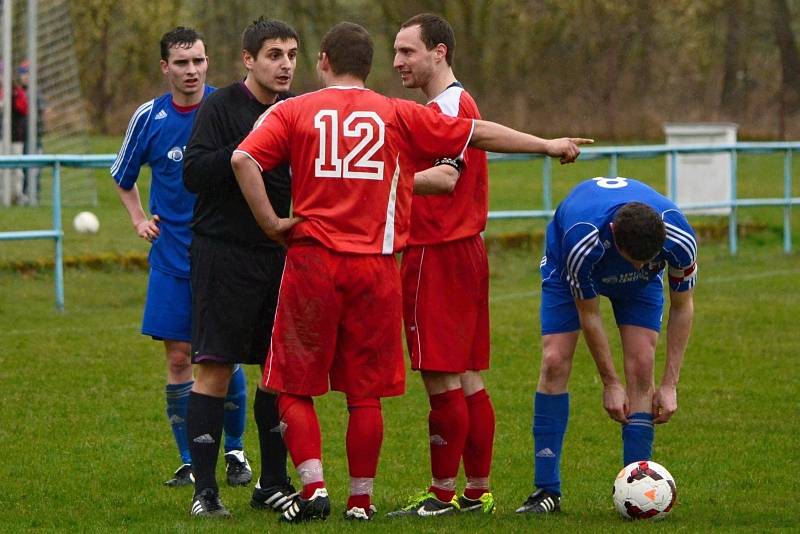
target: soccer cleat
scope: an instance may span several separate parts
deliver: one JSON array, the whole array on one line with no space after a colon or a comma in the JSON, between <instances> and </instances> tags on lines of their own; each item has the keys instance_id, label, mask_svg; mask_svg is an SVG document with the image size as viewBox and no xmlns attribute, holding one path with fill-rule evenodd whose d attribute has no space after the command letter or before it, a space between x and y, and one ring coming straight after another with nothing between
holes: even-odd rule
<instances>
[{"instance_id":1,"label":"soccer cleat","mask_svg":"<svg viewBox=\"0 0 800 534\"><path fill-rule=\"evenodd\" d=\"M496 510L495 502L492 493L488 492L484 492L478 499L470 499L463 495L459 496L458 503L461 512L481 512L487 514L493 514Z\"/></svg>"},{"instance_id":2,"label":"soccer cleat","mask_svg":"<svg viewBox=\"0 0 800 534\"><path fill-rule=\"evenodd\" d=\"M246 456L242 450L233 450L225 453L224 457L226 462L226 476L228 485L233 486L244 486L250 483L252 479L252 471Z\"/></svg>"},{"instance_id":3,"label":"soccer cleat","mask_svg":"<svg viewBox=\"0 0 800 534\"><path fill-rule=\"evenodd\" d=\"M194 477L191 468L191 464L186 463L180 466L175 472L172 479L165 481L163 485L170 487L180 487L190 485L194 483Z\"/></svg>"},{"instance_id":4,"label":"soccer cleat","mask_svg":"<svg viewBox=\"0 0 800 534\"><path fill-rule=\"evenodd\" d=\"M288 477L284 485L276 485L261 489L260 480L255 485L250 503L252 508L270 510L278 512L284 512L292 503L294 498L298 495L295 489L291 484Z\"/></svg>"},{"instance_id":5,"label":"soccer cleat","mask_svg":"<svg viewBox=\"0 0 800 534\"><path fill-rule=\"evenodd\" d=\"M458 501L454 498L449 502L444 502L438 499L434 493L426 491L413 498L407 506L393 512L388 513L387 516L392 518L413 516L418 517L429 517L447 515L458 512L459 508Z\"/></svg>"},{"instance_id":6,"label":"soccer cleat","mask_svg":"<svg viewBox=\"0 0 800 534\"><path fill-rule=\"evenodd\" d=\"M549 491L540 488L528 497L521 507L516 510L516 513L530 513L541 514L561 512L560 503L561 497Z\"/></svg>"},{"instance_id":7,"label":"soccer cleat","mask_svg":"<svg viewBox=\"0 0 800 534\"><path fill-rule=\"evenodd\" d=\"M375 506L371 504L366 511L364 508L358 507L353 507L345 511L343 516L345 520L358 521L370 521L377 512L377 510Z\"/></svg>"},{"instance_id":8,"label":"soccer cleat","mask_svg":"<svg viewBox=\"0 0 800 534\"><path fill-rule=\"evenodd\" d=\"M216 490L212 488L206 488L194 496L190 512L190 516L201 517L211 517L228 518L232 515L223 505Z\"/></svg>"},{"instance_id":9,"label":"soccer cleat","mask_svg":"<svg viewBox=\"0 0 800 534\"><path fill-rule=\"evenodd\" d=\"M295 496L292 502L283 512L279 518L279 522L296 523L314 520L325 520L330 513L330 502L326 488L317 488L311 498L307 500L302 498L299 494Z\"/></svg>"}]
</instances>

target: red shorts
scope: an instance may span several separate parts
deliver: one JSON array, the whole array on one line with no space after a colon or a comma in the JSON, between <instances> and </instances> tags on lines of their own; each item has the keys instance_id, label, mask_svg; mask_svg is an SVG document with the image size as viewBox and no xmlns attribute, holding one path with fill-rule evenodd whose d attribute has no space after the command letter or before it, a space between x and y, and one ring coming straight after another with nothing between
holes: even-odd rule
<instances>
[{"instance_id":1,"label":"red shorts","mask_svg":"<svg viewBox=\"0 0 800 534\"><path fill-rule=\"evenodd\" d=\"M490 342L488 302L488 260L481 235L437 245L411 246L405 249L402 260L403 306L405 329L412 369L417 370L459 373L469 370L483 370L489 368Z\"/></svg>"},{"instance_id":2,"label":"red shorts","mask_svg":"<svg viewBox=\"0 0 800 534\"><path fill-rule=\"evenodd\" d=\"M271 345L262 382L269 389L290 394L315 396L324 394L329 388L360 397L384 397L404 394L405 385L405 368L403 358L401 334L401 297L399 273L395 256L339 254L317 244L297 244L289 247L279 294Z\"/></svg>"}]
</instances>

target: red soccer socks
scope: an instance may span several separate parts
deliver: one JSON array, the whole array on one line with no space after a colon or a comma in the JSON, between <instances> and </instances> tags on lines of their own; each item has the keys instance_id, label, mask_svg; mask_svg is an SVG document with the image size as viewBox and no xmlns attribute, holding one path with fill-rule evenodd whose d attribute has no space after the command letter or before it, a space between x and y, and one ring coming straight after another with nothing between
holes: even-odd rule
<instances>
[{"instance_id":1,"label":"red soccer socks","mask_svg":"<svg viewBox=\"0 0 800 534\"><path fill-rule=\"evenodd\" d=\"M484 493L489 491L489 477L491 466L495 428L495 412L489 396L484 388L465 398L468 411L469 425L463 456L465 473L467 480L467 486L463 495L470 499L478 499Z\"/></svg>"},{"instance_id":2,"label":"red soccer socks","mask_svg":"<svg viewBox=\"0 0 800 534\"><path fill-rule=\"evenodd\" d=\"M278 397L278 409L284 430L283 435L284 441L303 485L301 497L308 500L317 488L325 488L321 459L321 435L319 423L311 397L298 396L281 393Z\"/></svg>"},{"instance_id":3,"label":"red soccer socks","mask_svg":"<svg viewBox=\"0 0 800 534\"><path fill-rule=\"evenodd\" d=\"M350 496L348 500L347 508L359 507L365 510L369 509L383 436L383 423L380 400L376 398L355 398L347 397L349 420L346 438L346 442L350 479Z\"/></svg>"},{"instance_id":4,"label":"red soccer socks","mask_svg":"<svg viewBox=\"0 0 800 534\"><path fill-rule=\"evenodd\" d=\"M455 496L455 482L465 445L469 424L469 416L463 390L459 388L430 396L429 431L431 462L433 481L429 491L433 492L442 502L449 502Z\"/></svg>"}]
</instances>

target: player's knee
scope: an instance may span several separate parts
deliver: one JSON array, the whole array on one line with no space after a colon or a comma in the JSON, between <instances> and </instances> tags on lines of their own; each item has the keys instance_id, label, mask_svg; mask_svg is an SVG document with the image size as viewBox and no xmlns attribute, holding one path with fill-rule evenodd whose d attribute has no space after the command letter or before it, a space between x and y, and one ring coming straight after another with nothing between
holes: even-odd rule
<instances>
[{"instance_id":1,"label":"player's knee","mask_svg":"<svg viewBox=\"0 0 800 534\"><path fill-rule=\"evenodd\" d=\"M185 351L176 349L172 349L167 351L166 355L168 371L171 376L184 376L191 373L192 366L188 350Z\"/></svg>"},{"instance_id":2,"label":"player's knee","mask_svg":"<svg viewBox=\"0 0 800 534\"><path fill-rule=\"evenodd\" d=\"M540 372L540 384L545 385L559 385L566 384L571 370L572 361L571 356L559 351L544 351L542 358Z\"/></svg>"},{"instance_id":3,"label":"player's knee","mask_svg":"<svg viewBox=\"0 0 800 534\"><path fill-rule=\"evenodd\" d=\"M480 372L476 371L467 371L462 373L460 379L462 388L464 391L465 396L469 396L485 388L485 386L482 378Z\"/></svg>"},{"instance_id":4,"label":"player's knee","mask_svg":"<svg viewBox=\"0 0 800 534\"><path fill-rule=\"evenodd\" d=\"M433 395L443 393L452 390L461 388L461 380L460 375L455 373L433 372L429 372L423 371L422 374L423 381L428 395Z\"/></svg>"},{"instance_id":5,"label":"player's knee","mask_svg":"<svg viewBox=\"0 0 800 534\"><path fill-rule=\"evenodd\" d=\"M233 365L229 364L223 364L199 363L195 380L194 391L211 396L218 397L226 397L230 380L233 370Z\"/></svg>"}]
</instances>

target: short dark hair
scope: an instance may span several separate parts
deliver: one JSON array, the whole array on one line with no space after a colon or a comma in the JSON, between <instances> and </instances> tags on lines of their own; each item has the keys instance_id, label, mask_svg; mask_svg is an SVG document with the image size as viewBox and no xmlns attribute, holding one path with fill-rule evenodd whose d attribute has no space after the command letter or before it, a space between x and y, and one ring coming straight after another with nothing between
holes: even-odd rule
<instances>
[{"instance_id":1,"label":"short dark hair","mask_svg":"<svg viewBox=\"0 0 800 534\"><path fill-rule=\"evenodd\" d=\"M455 37L453 29L449 23L441 16L431 13L423 13L413 16L401 25L401 29L418 25L420 28L420 36L427 49L431 50L439 44L444 44L447 49L445 60L448 65L452 67L452 63L455 49Z\"/></svg>"},{"instance_id":2,"label":"short dark hair","mask_svg":"<svg viewBox=\"0 0 800 534\"><path fill-rule=\"evenodd\" d=\"M332 71L338 75L354 75L365 82L371 70L374 47L373 41L369 33L363 26L349 22L340 22L331 28L322 39L320 46L320 52L326 54L330 63Z\"/></svg>"},{"instance_id":3,"label":"short dark hair","mask_svg":"<svg viewBox=\"0 0 800 534\"><path fill-rule=\"evenodd\" d=\"M190 48L198 40L202 42L205 48L205 41L203 36L193 28L178 26L163 35L160 42L160 51L162 60L167 61L169 57L169 52L171 48L176 47Z\"/></svg>"},{"instance_id":4,"label":"short dark hair","mask_svg":"<svg viewBox=\"0 0 800 534\"><path fill-rule=\"evenodd\" d=\"M617 248L623 251L634 260L645 261L652 259L663 247L666 237L666 230L661 217L654 209L640 202L631 202L622 206L613 217L614 233L614 238Z\"/></svg>"},{"instance_id":5,"label":"short dark hair","mask_svg":"<svg viewBox=\"0 0 800 534\"><path fill-rule=\"evenodd\" d=\"M299 43L299 38L297 33L293 27L282 21L273 19L266 19L262 16L246 27L242 34L242 49L250 53L253 57L257 56L264 42L271 39L284 40L288 40L293 39Z\"/></svg>"}]
</instances>

